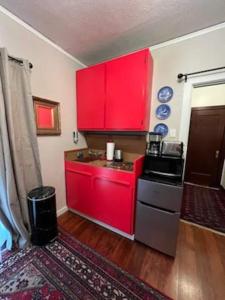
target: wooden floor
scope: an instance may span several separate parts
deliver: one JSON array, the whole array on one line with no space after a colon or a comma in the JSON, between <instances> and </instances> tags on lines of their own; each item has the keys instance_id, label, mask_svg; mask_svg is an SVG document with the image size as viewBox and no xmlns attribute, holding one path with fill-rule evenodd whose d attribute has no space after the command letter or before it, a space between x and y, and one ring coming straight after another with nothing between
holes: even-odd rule
<instances>
[{"instance_id":1,"label":"wooden floor","mask_svg":"<svg viewBox=\"0 0 225 300\"><path fill-rule=\"evenodd\" d=\"M137 242L128 240L70 212L66 212L57 219L63 229L70 233L76 238L85 244L89 246L130 273L138 277L172 298L182 300L196 300L200 299L205 300L220 300L225 299L225 236L219 235L204 229L188 224L180 222L179 234L177 248L177 254L174 260Z\"/></svg>"}]
</instances>

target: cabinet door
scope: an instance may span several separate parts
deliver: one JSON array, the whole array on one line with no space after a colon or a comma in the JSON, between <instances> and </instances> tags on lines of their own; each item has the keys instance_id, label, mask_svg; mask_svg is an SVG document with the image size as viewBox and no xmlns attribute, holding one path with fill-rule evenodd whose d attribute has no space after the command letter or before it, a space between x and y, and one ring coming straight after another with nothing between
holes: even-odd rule
<instances>
[{"instance_id":1,"label":"cabinet door","mask_svg":"<svg viewBox=\"0 0 225 300\"><path fill-rule=\"evenodd\" d=\"M68 207L76 210L82 213L89 215L91 215L92 206L91 197L91 178L92 174L88 172L71 170L72 171L66 171L66 183L67 203Z\"/></svg>"},{"instance_id":2,"label":"cabinet door","mask_svg":"<svg viewBox=\"0 0 225 300\"><path fill-rule=\"evenodd\" d=\"M105 223L129 234L133 234L133 205L134 200L133 189L131 183L123 180L111 179L106 177L100 176L93 176L93 192L97 206L95 212L95 218Z\"/></svg>"},{"instance_id":3,"label":"cabinet door","mask_svg":"<svg viewBox=\"0 0 225 300\"><path fill-rule=\"evenodd\" d=\"M136 239L153 248L172 256L175 256L176 250L176 244L179 225L179 221L180 213L178 212L174 213L155 208L156 207L149 206L141 202L137 201L136 221L135 232L135 239Z\"/></svg>"},{"instance_id":4,"label":"cabinet door","mask_svg":"<svg viewBox=\"0 0 225 300\"><path fill-rule=\"evenodd\" d=\"M149 63L148 59L149 55L149 50L144 50L116 59L106 63L106 91L107 95L106 106L106 120L105 122L106 130L145 130L145 120L146 114L149 114L148 107L148 86L151 83L147 83L149 67Z\"/></svg>"},{"instance_id":5,"label":"cabinet door","mask_svg":"<svg viewBox=\"0 0 225 300\"><path fill-rule=\"evenodd\" d=\"M77 71L76 75L77 99L77 117L78 129L83 130L99 130L104 129L105 91L105 64L99 64L99 65L91 67Z\"/></svg>"}]
</instances>

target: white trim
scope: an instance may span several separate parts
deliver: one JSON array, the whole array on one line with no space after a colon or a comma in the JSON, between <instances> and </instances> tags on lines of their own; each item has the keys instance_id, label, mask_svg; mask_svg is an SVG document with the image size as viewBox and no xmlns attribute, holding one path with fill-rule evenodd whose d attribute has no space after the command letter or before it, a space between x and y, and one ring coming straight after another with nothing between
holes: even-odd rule
<instances>
[{"instance_id":1,"label":"white trim","mask_svg":"<svg viewBox=\"0 0 225 300\"><path fill-rule=\"evenodd\" d=\"M190 39L203 35L204 35L217 30L224 29L225 27L225 22L218 24L201 30L190 33L177 38L172 39L149 47L151 51L161 48L176 44L184 41Z\"/></svg>"},{"instance_id":2,"label":"white trim","mask_svg":"<svg viewBox=\"0 0 225 300\"><path fill-rule=\"evenodd\" d=\"M59 46L46 37L41 33L26 23L16 16L6 9L4 7L0 6L0 12L1 12L22 26L26 29L31 32L44 41L52 46L60 52L67 56L68 57L75 62L79 64L83 67L86 67L86 65L84 64L76 58L67 52Z\"/></svg>"},{"instance_id":3,"label":"white trim","mask_svg":"<svg viewBox=\"0 0 225 300\"><path fill-rule=\"evenodd\" d=\"M181 116L180 131L179 136L179 140L183 141L184 145L184 158L186 155L187 147L189 131L190 124L191 108L192 96L193 88L195 87L212 85L216 84L225 83L225 72L219 72L215 74L196 76L192 78L188 78L187 82L185 83L184 84L184 90L182 103Z\"/></svg>"},{"instance_id":4,"label":"white trim","mask_svg":"<svg viewBox=\"0 0 225 300\"><path fill-rule=\"evenodd\" d=\"M194 227L202 228L200 229L206 230L219 235L225 236L225 233L218 231L215 230L204 226L200 225L196 223L190 222L183 219L180 219L180 222L187 223L185 224L196 226Z\"/></svg>"},{"instance_id":5,"label":"white trim","mask_svg":"<svg viewBox=\"0 0 225 300\"><path fill-rule=\"evenodd\" d=\"M111 226L104 223L98 220L88 216L84 214L79 212L76 210L69 208L69 211L73 212L80 216L89 220L105 228L118 234L131 240L134 240L134 235L131 235L124 232Z\"/></svg>"},{"instance_id":6,"label":"white trim","mask_svg":"<svg viewBox=\"0 0 225 300\"><path fill-rule=\"evenodd\" d=\"M68 207L66 206L62 207L61 209L57 210L57 217L61 215L67 211L68 211Z\"/></svg>"}]
</instances>

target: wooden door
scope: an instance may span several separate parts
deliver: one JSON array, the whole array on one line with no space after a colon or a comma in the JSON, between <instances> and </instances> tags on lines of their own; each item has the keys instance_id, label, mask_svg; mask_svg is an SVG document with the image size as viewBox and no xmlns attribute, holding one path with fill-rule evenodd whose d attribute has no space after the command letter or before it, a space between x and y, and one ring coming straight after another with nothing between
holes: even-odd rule
<instances>
[{"instance_id":1,"label":"wooden door","mask_svg":"<svg viewBox=\"0 0 225 300\"><path fill-rule=\"evenodd\" d=\"M105 100L105 64L100 64L95 66L84 69L77 71L76 76L77 98L77 121L79 130L104 130Z\"/></svg>"},{"instance_id":2,"label":"wooden door","mask_svg":"<svg viewBox=\"0 0 225 300\"><path fill-rule=\"evenodd\" d=\"M106 130L128 130L126 131L145 130L150 125L146 122L146 118L149 118L149 94L150 78L149 80L150 57L149 50L146 49L141 51L115 59L106 63L106 113L105 124Z\"/></svg>"},{"instance_id":3,"label":"wooden door","mask_svg":"<svg viewBox=\"0 0 225 300\"><path fill-rule=\"evenodd\" d=\"M219 106L215 107L192 108L187 156L185 180L192 183L209 186L219 186L221 177L223 163L224 161L225 144L224 140L225 132L225 106Z\"/></svg>"}]
</instances>

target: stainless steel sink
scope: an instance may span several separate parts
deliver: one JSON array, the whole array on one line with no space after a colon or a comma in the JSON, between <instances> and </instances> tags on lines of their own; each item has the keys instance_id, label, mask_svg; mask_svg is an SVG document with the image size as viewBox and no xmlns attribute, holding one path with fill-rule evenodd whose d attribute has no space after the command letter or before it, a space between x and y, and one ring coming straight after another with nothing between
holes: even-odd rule
<instances>
[{"instance_id":1,"label":"stainless steel sink","mask_svg":"<svg viewBox=\"0 0 225 300\"><path fill-rule=\"evenodd\" d=\"M83 162L84 162L88 163L99 159L96 157L81 157L79 158L74 159L74 161Z\"/></svg>"}]
</instances>

